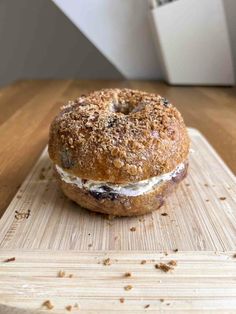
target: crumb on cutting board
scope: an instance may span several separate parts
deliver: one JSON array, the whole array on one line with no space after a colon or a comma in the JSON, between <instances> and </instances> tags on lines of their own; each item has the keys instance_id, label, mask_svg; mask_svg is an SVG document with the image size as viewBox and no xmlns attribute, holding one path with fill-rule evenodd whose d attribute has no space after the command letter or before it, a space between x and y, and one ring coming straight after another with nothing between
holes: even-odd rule
<instances>
[{"instance_id":1,"label":"crumb on cutting board","mask_svg":"<svg viewBox=\"0 0 236 314\"><path fill-rule=\"evenodd\" d=\"M124 287L124 289L125 291L129 291L133 288L132 285L128 285Z\"/></svg>"},{"instance_id":2,"label":"crumb on cutting board","mask_svg":"<svg viewBox=\"0 0 236 314\"><path fill-rule=\"evenodd\" d=\"M226 200L226 197L220 197L219 199L223 201L224 200Z\"/></svg>"},{"instance_id":3,"label":"crumb on cutting board","mask_svg":"<svg viewBox=\"0 0 236 314\"><path fill-rule=\"evenodd\" d=\"M8 258L3 261L4 262L6 263L15 261L17 259L14 257L10 257L12 258Z\"/></svg>"},{"instance_id":4,"label":"crumb on cutting board","mask_svg":"<svg viewBox=\"0 0 236 314\"><path fill-rule=\"evenodd\" d=\"M58 277L62 278L65 277L65 272L61 270L58 272L57 278Z\"/></svg>"},{"instance_id":5,"label":"crumb on cutting board","mask_svg":"<svg viewBox=\"0 0 236 314\"><path fill-rule=\"evenodd\" d=\"M120 303L124 303L125 299L123 297L119 299Z\"/></svg>"},{"instance_id":6,"label":"crumb on cutting board","mask_svg":"<svg viewBox=\"0 0 236 314\"><path fill-rule=\"evenodd\" d=\"M175 266L177 266L177 261L173 260L172 260L168 262L168 265Z\"/></svg>"},{"instance_id":7,"label":"crumb on cutting board","mask_svg":"<svg viewBox=\"0 0 236 314\"><path fill-rule=\"evenodd\" d=\"M124 277L131 277L132 276L131 272L126 272L124 275Z\"/></svg>"},{"instance_id":8,"label":"crumb on cutting board","mask_svg":"<svg viewBox=\"0 0 236 314\"><path fill-rule=\"evenodd\" d=\"M135 232L136 231L136 227L131 227L130 230L131 232Z\"/></svg>"},{"instance_id":9,"label":"crumb on cutting board","mask_svg":"<svg viewBox=\"0 0 236 314\"><path fill-rule=\"evenodd\" d=\"M72 306L70 305L68 305L65 307L67 311L72 311Z\"/></svg>"},{"instance_id":10,"label":"crumb on cutting board","mask_svg":"<svg viewBox=\"0 0 236 314\"><path fill-rule=\"evenodd\" d=\"M168 216L168 214L166 213L161 213L162 216Z\"/></svg>"},{"instance_id":11,"label":"crumb on cutting board","mask_svg":"<svg viewBox=\"0 0 236 314\"><path fill-rule=\"evenodd\" d=\"M143 260L140 262L142 265L147 263L147 261L145 260Z\"/></svg>"},{"instance_id":12,"label":"crumb on cutting board","mask_svg":"<svg viewBox=\"0 0 236 314\"><path fill-rule=\"evenodd\" d=\"M54 306L51 302L50 300L45 300L47 301L44 301L42 305L44 306L49 310L53 309L54 307Z\"/></svg>"},{"instance_id":13,"label":"crumb on cutting board","mask_svg":"<svg viewBox=\"0 0 236 314\"><path fill-rule=\"evenodd\" d=\"M168 271L175 269L173 267L168 265L164 263L158 263L160 264L156 264L155 267L157 269L159 269L163 271L164 272L170 272Z\"/></svg>"},{"instance_id":14,"label":"crumb on cutting board","mask_svg":"<svg viewBox=\"0 0 236 314\"><path fill-rule=\"evenodd\" d=\"M107 266L111 265L111 259L109 258L105 259L104 258L103 265Z\"/></svg>"}]
</instances>

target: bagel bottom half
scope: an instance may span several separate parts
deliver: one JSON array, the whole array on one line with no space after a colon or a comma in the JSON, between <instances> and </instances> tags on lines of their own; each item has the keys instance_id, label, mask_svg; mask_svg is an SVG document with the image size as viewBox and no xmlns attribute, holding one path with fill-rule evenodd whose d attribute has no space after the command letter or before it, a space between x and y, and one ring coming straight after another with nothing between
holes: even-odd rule
<instances>
[{"instance_id":1,"label":"bagel bottom half","mask_svg":"<svg viewBox=\"0 0 236 314\"><path fill-rule=\"evenodd\" d=\"M114 195L115 194L94 193L88 190L79 187L71 183L67 183L61 179L60 175L55 168L55 174L61 188L66 196L81 206L89 210L114 216L127 216L142 215L154 211L161 207L164 203L166 198L173 190L187 175L188 163L186 160L184 163L184 168L175 176L170 179L171 180L161 182L161 183L149 192L141 195L135 196L127 196L118 194Z\"/></svg>"}]
</instances>

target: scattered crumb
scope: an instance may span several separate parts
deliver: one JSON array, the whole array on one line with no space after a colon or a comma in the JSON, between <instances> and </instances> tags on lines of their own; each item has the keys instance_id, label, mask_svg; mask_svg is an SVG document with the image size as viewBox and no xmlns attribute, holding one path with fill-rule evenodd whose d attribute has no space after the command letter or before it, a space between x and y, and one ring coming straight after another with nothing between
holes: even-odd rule
<instances>
[{"instance_id":1,"label":"scattered crumb","mask_svg":"<svg viewBox=\"0 0 236 314\"><path fill-rule=\"evenodd\" d=\"M65 277L65 272L61 270L58 272L58 277L62 278Z\"/></svg>"},{"instance_id":2,"label":"scattered crumb","mask_svg":"<svg viewBox=\"0 0 236 314\"><path fill-rule=\"evenodd\" d=\"M220 197L219 199L223 201L224 200L226 200L226 197Z\"/></svg>"},{"instance_id":3,"label":"scattered crumb","mask_svg":"<svg viewBox=\"0 0 236 314\"><path fill-rule=\"evenodd\" d=\"M175 252L178 252L179 251L177 247L176 249L172 250Z\"/></svg>"},{"instance_id":4,"label":"scattered crumb","mask_svg":"<svg viewBox=\"0 0 236 314\"><path fill-rule=\"evenodd\" d=\"M177 266L177 261L173 260L172 260L168 262L168 265L175 266Z\"/></svg>"},{"instance_id":5,"label":"scattered crumb","mask_svg":"<svg viewBox=\"0 0 236 314\"><path fill-rule=\"evenodd\" d=\"M236 258L236 252L233 256L233 258Z\"/></svg>"},{"instance_id":6,"label":"scattered crumb","mask_svg":"<svg viewBox=\"0 0 236 314\"><path fill-rule=\"evenodd\" d=\"M209 186L206 182L204 185L204 186L208 187Z\"/></svg>"},{"instance_id":7,"label":"scattered crumb","mask_svg":"<svg viewBox=\"0 0 236 314\"><path fill-rule=\"evenodd\" d=\"M30 212L32 211L28 210L27 212L21 212L15 211L15 218L18 220L24 219L28 219L30 215Z\"/></svg>"},{"instance_id":8,"label":"scattered crumb","mask_svg":"<svg viewBox=\"0 0 236 314\"><path fill-rule=\"evenodd\" d=\"M164 302L164 299L160 299L160 302Z\"/></svg>"},{"instance_id":9,"label":"scattered crumb","mask_svg":"<svg viewBox=\"0 0 236 314\"><path fill-rule=\"evenodd\" d=\"M141 263L142 264L146 264L147 261L146 260L142 260Z\"/></svg>"},{"instance_id":10,"label":"scattered crumb","mask_svg":"<svg viewBox=\"0 0 236 314\"><path fill-rule=\"evenodd\" d=\"M155 267L157 269L159 269L165 272L169 272L169 271L174 269L174 268L164 263L158 263L160 264L156 264Z\"/></svg>"},{"instance_id":11,"label":"scattered crumb","mask_svg":"<svg viewBox=\"0 0 236 314\"><path fill-rule=\"evenodd\" d=\"M132 285L128 285L124 287L124 290L128 291L132 289L133 288Z\"/></svg>"},{"instance_id":12,"label":"scattered crumb","mask_svg":"<svg viewBox=\"0 0 236 314\"><path fill-rule=\"evenodd\" d=\"M92 235L90 234L92 233L88 233L88 236Z\"/></svg>"},{"instance_id":13,"label":"scattered crumb","mask_svg":"<svg viewBox=\"0 0 236 314\"><path fill-rule=\"evenodd\" d=\"M190 186L190 184L188 183L184 184L187 186Z\"/></svg>"},{"instance_id":14,"label":"scattered crumb","mask_svg":"<svg viewBox=\"0 0 236 314\"><path fill-rule=\"evenodd\" d=\"M20 195L15 196L18 198L16 199L19 199L23 196Z\"/></svg>"},{"instance_id":15,"label":"scattered crumb","mask_svg":"<svg viewBox=\"0 0 236 314\"><path fill-rule=\"evenodd\" d=\"M74 275L73 274L69 274L68 276L69 278L73 278Z\"/></svg>"},{"instance_id":16,"label":"scattered crumb","mask_svg":"<svg viewBox=\"0 0 236 314\"><path fill-rule=\"evenodd\" d=\"M72 311L72 307L73 306L69 305L65 307L67 311Z\"/></svg>"},{"instance_id":17,"label":"scattered crumb","mask_svg":"<svg viewBox=\"0 0 236 314\"><path fill-rule=\"evenodd\" d=\"M131 232L135 232L136 231L136 227L131 227L130 230Z\"/></svg>"},{"instance_id":18,"label":"scattered crumb","mask_svg":"<svg viewBox=\"0 0 236 314\"><path fill-rule=\"evenodd\" d=\"M117 240L118 238L118 236L116 236L115 235L114 240Z\"/></svg>"},{"instance_id":19,"label":"scattered crumb","mask_svg":"<svg viewBox=\"0 0 236 314\"><path fill-rule=\"evenodd\" d=\"M171 304L169 303L165 304L168 306Z\"/></svg>"},{"instance_id":20,"label":"scattered crumb","mask_svg":"<svg viewBox=\"0 0 236 314\"><path fill-rule=\"evenodd\" d=\"M125 299L123 297L119 299L120 303L124 303Z\"/></svg>"},{"instance_id":21,"label":"scattered crumb","mask_svg":"<svg viewBox=\"0 0 236 314\"><path fill-rule=\"evenodd\" d=\"M124 277L131 277L133 275L129 272L126 272L124 275Z\"/></svg>"},{"instance_id":22,"label":"scattered crumb","mask_svg":"<svg viewBox=\"0 0 236 314\"><path fill-rule=\"evenodd\" d=\"M91 243L87 245L89 246L87 247L92 247L92 243Z\"/></svg>"},{"instance_id":23,"label":"scattered crumb","mask_svg":"<svg viewBox=\"0 0 236 314\"><path fill-rule=\"evenodd\" d=\"M163 255L168 256L168 253L166 252L163 253L165 254Z\"/></svg>"},{"instance_id":24,"label":"scattered crumb","mask_svg":"<svg viewBox=\"0 0 236 314\"><path fill-rule=\"evenodd\" d=\"M45 180L45 176L42 171L43 171L42 169L39 175L39 180Z\"/></svg>"},{"instance_id":25,"label":"scattered crumb","mask_svg":"<svg viewBox=\"0 0 236 314\"><path fill-rule=\"evenodd\" d=\"M17 259L14 257L6 259L2 262L6 262L6 263L15 261Z\"/></svg>"},{"instance_id":26,"label":"scattered crumb","mask_svg":"<svg viewBox=\"0 0 236 314\"><path fill-rule=\"evenodd\" d=\"M150 304L148 304L143 307L145 308L149 308L150 306Z\"/></svg>"},{"instance_id":27,"label":"scattered crumb","mask_svg":"<svg viewBox=\"0 0 236 314\"><path fill-rule=\"evenodd\" d=\"M168 216L168 214L166 213L161 213L162 216Z\"/></svg>"},{"instance_id":28,"label":"scattered crumb","mask_svg":"<svg viewBox=\"0 0 236 314\"><path fill-rule=\"evenodd\" d=\"M103 261L103 265L108 266L106 265L111 265L111 261L110 258L108 258Z\"/></svg>"},{"instance_id":29,"label":"scattered crumb","mask_svg":"<svg viewBox=\"0 0 236 314\"><path fill-rule=\"evenodd\" d=\"M209 202L209 199L206 199L206 202Z\"/></svg>"},{"instance_id":30,"label":"scattered crumb","mask_svg":"<svg viewBox=\"0 0 236 314\"><path fill-rule=\"evenodd\" d=\"M46 300L42 305L46 307L46 308L50 310L54 308L54 307L50 300Z\"/></svg>"}]
</instances>

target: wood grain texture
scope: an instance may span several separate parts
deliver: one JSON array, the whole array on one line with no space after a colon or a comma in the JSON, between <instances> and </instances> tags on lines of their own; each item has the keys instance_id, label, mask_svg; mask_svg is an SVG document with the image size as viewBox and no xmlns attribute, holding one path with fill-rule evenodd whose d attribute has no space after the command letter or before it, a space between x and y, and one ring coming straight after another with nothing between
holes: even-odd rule
<instances>
[{"instance_id":1,"label":"wood grain texture","mask_svg":"<svg viewBox=\"0 0 236 314\"><path fill-rule=\"evenodd\" d=\"M232 252L169 252L167 256L163 253L143 252L97 252L65 251L62 255L60 251L10 250L2 250L0 254L0 296L3 304L25 309L34 313L43 309L48 313L68 313L64 307L78 303L79 309L73 308L72 313L154 313L163 312L172 313L176 311L188 313L207 313L219 310L223 313L235 313L236 303L236 262ZM156 263L167 263L171 260L175 260L177 264L174 269L167 273L155 268ZM45 300L50 300L55 308L46 311L42 305ZM17 259L13 262L7 263L1 262L12 255ZM110 258L111 264L106 266L103 263L105 258ZM65 271L65 277L61 278L57 275L60 270ZM130 272L132 277L125 277L125 272ZM128 292L125 288L128 284L132 287ZM124 303L120 303L120 298L124 298ZM146 264L141 264L141 260L145 260ZM74 276L69 278L70 273ZM4 314L8 312L0 312Z\"/></svg>"},{"instance_id":2,"label":"wood grain texture","mask_svg":"<svg viewBox=\"0 0 236 314\"><path fill-rule=\"evenodd\" d=\"M86 250L93 251L102 250L159 251L172 250L176 248L183 251L199 251L213 250L223 251L236 250L236 189L235 178L198 131L190 130L193 153L190 154L190 168L188 178L182 182L177 190L168 198L166 203L160 210L145 216L129 218L119 218L109 221L102 215L92 213L80 207L65 197L59 189L52 174L51 164L46 149L15 197L0 221L0 248L17 249L43 249L68 250ZM129 231L133 227L137 228L135 232ZM161 215L166 212L166 216Z\"/></svg>"},{"instance_id":3,"label":"wood grain texture","mask_svg":"<svg viewBox=\"0 0 236 314\"><path fill-rule=\"evenodd\" d=\"M74 98L81 94L97 89L105 88L124 87L134 88L159 93L168 98L179 108L188 126L195 127L201 131L219 153L234 173L236 173L236 133L235 129L236 109L236 88L188 87L171 87L161 82L147 81L106 81L100 80L96 81L86 80L30 80L26 81L18 81L7 87L0 89L0 145L1 149L0 156L0 216L3 214L19 187L34 164L43 148L46 145L48 137L48 128L53 117L58 111L60 106L66 101Z\"/></svg>"},{"instance_id":4,"label":"wood grain texture","mask_svg":"<svg viewBox=\"0 0 236 314\"><path fill-rule=\"evenodd\" d=\"M236 194L235 177L197 130L190 130L193 151L190 157L190 172L188 177L170 198L162 209L144 217L121 218L110 221L101 215L94 215L67 200L57 188L53 178L49 160L45 151L22 185L0 221L0 314L57 313L70 313L65 307L77 303L81 309L73 308L71 313L171 313L175 311L189 313L207 313L211 311L223 313L234 313L236 308L236 260L234 256L236 251ZM8 187L4 191L1 186L2 204L7 204L7 199L14 193L8 189L17 187L42 148L46 141L48 125L52 115L58 110L59 105L73 94L77 96L78 90L86 92L90 88L87 82L56 81L41 85L41 95L36 95L32 100L30 92L15 108L5 112L6 122L0 123L0 143L6 147L2 155L1 181ZM202 94L222 100L225 96L221 92L203 88L195 89L197 95ZM165 84L143 83L143 89L158 92L157 87L164 96L168 89ZM167 263L171 260L177 261L177 265L172 271L167 273L155 268L156 263ZM230 114L222 114L229 125L229 133L235 129L230 119ZM41 306L48 298L55 307L50 311ZM9 88L0 93L7 104ZM187 116L194 116L199 123L199 117L186 108ZM100 81L91 85L95 88L102 88L104 83ZM13 92L20 96L17 84L12 86ZM138 82L128 82L129 86L140 88ZM58 273L62 269L67 275L63 278L59 278ZM105 266L102 262L109 257L112 264ZM31 85L29 81L24 87L26 94ZM209 113L217 120L218 116L210 109ZM15 260L7 263L3 261L14 256ZM132 289L127 291L123 288L131 284ZM229 95L229 108L234 109ZM131 277L124 277L125 272L131 272ZM137 227L135 232L129 231L132 226ZM117 82L110 82L111 87L117 86ZM42 102L42 108L37 107L37 102ZM28 144L33 136L36 142ZM178 90L170 89L178 96ZM120 303L120 298L125 298L124 303ZM167 217L160 214L167 213ZM143 259L146 263L140 264Z\"/></svg>"}]
</instances>

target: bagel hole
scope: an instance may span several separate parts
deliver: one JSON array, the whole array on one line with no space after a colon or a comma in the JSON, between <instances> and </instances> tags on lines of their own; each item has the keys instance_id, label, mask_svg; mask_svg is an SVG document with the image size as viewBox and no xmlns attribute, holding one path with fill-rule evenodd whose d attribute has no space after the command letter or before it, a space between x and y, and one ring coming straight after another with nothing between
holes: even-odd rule
<instances>
[{"instance_id":1,"label":"bagel hole","mask_svg":"<svg viewBox=\"0 0 236 314\"><path fill-rule=\"evenodd\" d=\"M144 102L141 102L134 106L129 103L113 103L110 109L112 110L110 111L117 113L121 113L125 115L129 115L130 113L134 113L142 110L146 105Z\"/></svg>"},{"instance_id":2,"label":"bagel hole","mask_svg":"<svg viewBox=\"0 0 236 314\"><path fill-rule=\"evenodd\" d=\"M117 113L121 113L125 115L129 115L132 111L133 110L133 106L132 106L128 103L114 103L116 104L112 104L111 109L111 111Z\"/></svg>"}]
</instances>

